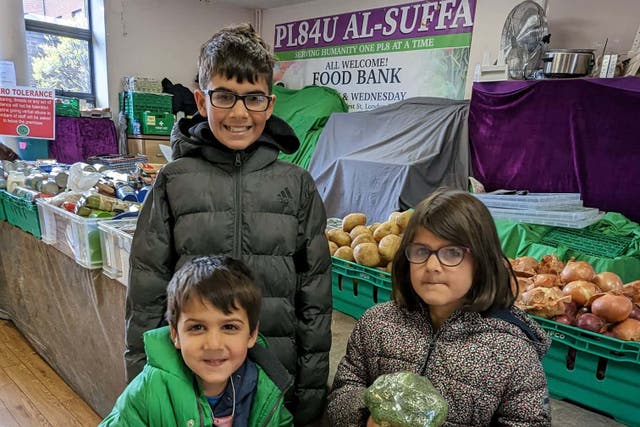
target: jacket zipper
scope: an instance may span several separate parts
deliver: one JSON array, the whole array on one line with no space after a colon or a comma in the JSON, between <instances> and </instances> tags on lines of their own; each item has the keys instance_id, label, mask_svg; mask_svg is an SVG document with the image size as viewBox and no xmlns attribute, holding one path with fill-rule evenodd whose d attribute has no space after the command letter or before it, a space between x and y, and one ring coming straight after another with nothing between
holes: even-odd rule
<instances>
[{"instance_id":1,"label":"jacket zipper","mask_svg":"<svg viewBox=\"0 0 640 427\"><path fill-rule=\"evenodd\" d=\"M441 333L442 327L436 333L433 337L427 348L427 353L425 361L420 371L420 375L422 376L426 376L426 372L428 364L429 361L434 349L435 349L437 339Z\"/></svg>"},{"instance_id":2,"label":"jacket zipper","mask_svg":"<svg viewBox=\"0 0 640 427\"><path fill-rule=\"evenodd\" d=\"M237 151L235 154L234 170L235 200L234 225L235 233L233 251L233 257L237 259L241 259L241 242L242 238L241 234L242 206L241 196L242 180L242 175L241 171L242 163L241 153Z\"/></svg>"},{"instance_id":3,"label":"jacket zipper","mask_svg":"<svg viewBox=\"0 0 640 427\"><path fill-rule=\"evenodd\" d=\"M281 400L284 401L284 397L289 389L292 387L293 383L289 382L285 388L280 393L280 395L277 400L272 407L272 408L263 425L263 427L269 426L268 425L273 417L274 414L279 405Z\"/></svg>"}]
</instances>

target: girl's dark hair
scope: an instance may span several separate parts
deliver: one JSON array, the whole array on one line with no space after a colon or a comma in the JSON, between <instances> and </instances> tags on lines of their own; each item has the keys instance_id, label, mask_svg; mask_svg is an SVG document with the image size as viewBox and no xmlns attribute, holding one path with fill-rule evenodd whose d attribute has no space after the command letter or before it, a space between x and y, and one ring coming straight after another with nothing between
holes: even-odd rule
<instances>
[{"instance_id":1,"label":"girl's dark hair","mask_svg":"<svg viewBox=\"0 0 640 427\"><path fill-rule=\"evenodd\" d=\"M261 77L265 79L270 94L272 88L273 78L273 68L275 60L267 45L251 24L246 23L224 28L212 36L212 38L202 45L199 58L199 84L201 89L205 90L214 76L223 76L228 79L235 79L241 83L246 80L253 84Z\"/></svg>"},{"instance_id":2,"label":"girl's dark hair","mask_svg":"<svg viewBox=\"0 0 640 427\"><path fill-rule=\"evenodd\" d=\"M405 230L399 249L394 258L392 270L392 299L399 305L414 311L423 302L413 289L410 279L410 264L405 255L405 248L414 241L416 230L421 226L441 239L449 241L453 244L469 248L473 258L473 284L463 300L462 310L482 313L511 307L516 298L511 288L511 281L516 278L507 259L502 251L494 222L487 208L474 196L464 191L440 189L417 205Z\"/></svg>"},{"instance_id":3,"label":"girl's dark hair","mask_svg":"<svg viewBox=\"0 0 640 427\"><path fill-rule=\"evenodd\" d=\"M184 264L174 275L167 287L167 307L166 316L168 323L175 328L181 313L188 301L194 298L199 298L203 302L207 302L219 309L225 314L229 314L234 310L244 308L247 314L251 332L255 331L258 324L261 306L261 291L255 283L251 272L243 262L229 257L217 256L208 256L196 258Z\"/></svg>"}]
</instances>

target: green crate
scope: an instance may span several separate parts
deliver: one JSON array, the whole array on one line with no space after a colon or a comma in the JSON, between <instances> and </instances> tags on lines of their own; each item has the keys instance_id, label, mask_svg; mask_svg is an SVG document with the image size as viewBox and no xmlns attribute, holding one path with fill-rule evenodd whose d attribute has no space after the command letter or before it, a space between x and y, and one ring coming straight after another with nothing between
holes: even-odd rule
<instances>
[{"instance_id":1,"label":"green crate","mask_svg":"<svg viewBox=\"0 0 640 427\"><path fill-rule=\"evenodd\" d=\"M126 116L132 116L140 120L143 112L147 111L157 113L172 112L173 99L173 95L169 94L160 94L140 92L119 92L119 100L120 110L124 112Z\"/></svg>"},{"instance_id":2,"label":"green crate","mask_svg":"<svg viewBox=\"0 0 640 427\"><path fill-rule=\"evenodd\" d=\"M332 280L333 308L357 319L368 309L378 303L389 301L391 297L391 277L389 273L338 258L332 257Z\"/></svg>"},{"instance_id":3,"label":"green crate","mask_svg":"<svg viewBox=\"0 0 640 427\"><path fill-rule=\"evenodd\" d=\"M546 375L549 391L553 398L571 401L609 415L625 425L636 427L640 427L640 411L638 407L638 397L640 393L640 343L624 341L546 319L532 316L542 327L552 340L552 345L542 361Z\"/></svg>"},{"instance_id":4,"label":"green crate","mask_svg":"<svg viewBox=\"0 0 640 427\"><path fill-rule=\"evenodd\" d=\"M0 220L5 221L7 220L6 214L4 206L4 195L5 191L0 191Z\"/></svg>"},{"instance_id":5,"label":"green crate","mask_svg":"<svg viewBox=\"0 0 640 427\"><path fill-rule=\"evenodd\" d=\"M60 116L76 117L80 117L79 98L57 96L55 99L55 115Z\"/></svg>"},{"instance_id":6,"label":"green crate","mask_svg":"<svg viewBox=\"0 0 640 427\"><path fill-rule=\"evenodd\" d=\"M3 190L4 206L7 219L9 223L17 227L39 239L41 238L41 233L40 224L37 207L33 202L21 199Z\"/></svg>"},{"instance_id":7,"label":"green crate","mask_svg":"<svg viewBox=\"0 0 640 427\"><path fill-rule=\"evenodd\" d=\"M554 228L544 235L539 243L554 247L563 246L576 251L589 255L610 258L614 258L623 254L626 250L633 239L632 237L622 236L613 237L600 233L584 229Z\"/></svg>"},{"instance_id":8,"label":"green crate","mask_svg":"<svg viewBox=\"0 0 640 427\"><path fill-rule=\"evenodd\" d=\"M165 135L170 135L174 122L174 117L172 113L156 113L144 112L142 115L141 128L142 134Z\"/></svg>"}]
</instances>

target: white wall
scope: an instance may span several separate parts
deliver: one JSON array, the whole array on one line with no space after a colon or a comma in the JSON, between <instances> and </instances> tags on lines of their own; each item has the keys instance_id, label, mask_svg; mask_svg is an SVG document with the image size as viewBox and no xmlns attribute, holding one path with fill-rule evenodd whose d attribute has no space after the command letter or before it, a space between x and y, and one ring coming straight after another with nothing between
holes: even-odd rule
<instances>
[{"instance_id":1,"label":"white wall","mask_svg":"<svg viewBox=\"0 0 640 427\"><path fill-rule=\"evenodd\" d=\"M180 83L190 88L197 73L197 63L200 46L218 30L225 26L243 22L254 22L254 10L215 4L209 1L193 0L106 0L105 5L105 14L109 104L114 114L119 111L117 94L121 89L121 80L123 76L142 76L160 79L167 77L174 83Z\"/></svg>"},{"instance_id":2,"label":"white wall","mask_svg":"<svg viewBox=\"0 0 640 427\"><path fill-rule=\"evenodd\" d=\"M601 54L605 39L608 38L607 53L626 53L630 49L640 22L640 0L616 0L604 2L600 0L547 0L547 17L551 35L551 48L568 48L597 49L597 54ZM493 60L497 58L500 45L500 38L504 21L511 9L522 0L477 0L477 4L467 80L466 97L470 97L474 64L482 62L483 54L488 51ZM301 4L264 10L263 14L262 35L272 45L275 24L360 10L407 3L409 0L317 0Z\"/></svg>"}]
</instances>

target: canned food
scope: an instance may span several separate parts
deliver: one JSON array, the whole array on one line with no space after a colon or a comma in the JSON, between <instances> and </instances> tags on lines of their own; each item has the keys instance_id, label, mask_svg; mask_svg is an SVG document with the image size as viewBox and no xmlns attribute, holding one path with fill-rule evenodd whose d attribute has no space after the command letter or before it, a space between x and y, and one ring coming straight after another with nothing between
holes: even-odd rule
<instances>
[{"instance_id":1,"label":"canned food","mask_svg":"<svg viewBox=\"0 0 640 427\"><path fill-rule=\"evenodd\" d=\"M60 189L56 183L56 182L50 179L49 180L43 181L42 182L40 186L40 190L39 191L43 193L55 195L56 193L57 195L60 190Z\"/></svg>"}]
</instances>

